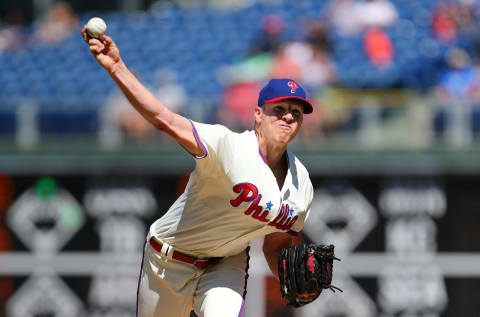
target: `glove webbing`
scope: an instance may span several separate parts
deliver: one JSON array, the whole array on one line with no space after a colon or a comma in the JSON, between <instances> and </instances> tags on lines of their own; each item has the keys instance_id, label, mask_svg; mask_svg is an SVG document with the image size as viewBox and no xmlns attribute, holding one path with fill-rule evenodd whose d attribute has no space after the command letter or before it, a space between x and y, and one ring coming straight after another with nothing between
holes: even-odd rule
<instances>
[{"instance_id":1,"label":"glove webbing","mask_svg":"<svg viewBox=\"0 0 480 317\"><path fill-rule=\"evenodd\" d=\"M332 280L332 271L327 269L330 268L328 267L333 268L332 264L331 266L326 265L327 261L333 263L333 259L334 260L342 261L339 258L335 257L333 253L331 252L324 252L313 249L314 253L318 255L324 259L326 261L322 262L326 267L327 268L321 270L321 275L322 273L321 280L323 281ZM325 289L330 289L333 293L336 290L343 292L343 290L333 285L329 284L330 285L323 285L321 286Z\"/></svg>"}]
</instances>

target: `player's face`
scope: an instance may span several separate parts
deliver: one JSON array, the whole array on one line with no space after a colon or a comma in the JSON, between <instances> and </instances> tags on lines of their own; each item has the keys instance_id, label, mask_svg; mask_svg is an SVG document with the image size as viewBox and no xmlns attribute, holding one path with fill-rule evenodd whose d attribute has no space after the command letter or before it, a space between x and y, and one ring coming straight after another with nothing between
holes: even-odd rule
<instances>
[{"instance_id":1,"label":"player's face","mask_svg":"<svg viewBox=\"0 0 480 317\"><path fill-rule=\"evenodd\" d=\"M300 128L303 121L303 105L294 100L284 100L279 102L269 103L262 106L262 112L260 116L263 133L267 135L277 142L287 144L294 139Z\"/></svg>"}]
</instances>

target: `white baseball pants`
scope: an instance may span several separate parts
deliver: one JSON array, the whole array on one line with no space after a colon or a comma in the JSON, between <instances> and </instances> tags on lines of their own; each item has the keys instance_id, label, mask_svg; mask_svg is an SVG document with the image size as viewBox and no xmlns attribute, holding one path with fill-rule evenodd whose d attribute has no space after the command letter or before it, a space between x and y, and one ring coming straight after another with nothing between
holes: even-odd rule
<instances>
[{"instance_id":1,"label":"white baseball pants","mask_svg":"<svg viewBox=\"0 0 480 317\"><path fill-rule=\"evenodd\" d=\"M192 309L200 317L244 317L244 311L248 264L248 250L237 255L224 258L218 263L202 270L190 264L163 257L146 242L140 276L137 300L137 317L189 317Z\"/></svg>"}]
</instances>

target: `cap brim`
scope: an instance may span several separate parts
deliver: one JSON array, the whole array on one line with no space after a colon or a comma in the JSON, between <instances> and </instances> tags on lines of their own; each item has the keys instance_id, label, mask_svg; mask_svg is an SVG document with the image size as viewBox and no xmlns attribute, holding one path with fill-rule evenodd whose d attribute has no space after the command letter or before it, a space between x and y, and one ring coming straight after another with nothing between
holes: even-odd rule
<instances>
[{"instance_id":1,"label":"cap brim","mask_svg":"<svg viewBox=\"0 0 480 317\"><path fill-rule=\"evenodd\" d=\"M270 103L279 101L284 100L290 99L294 99L302 101L303 106L304 110L304 114L309 114L313 112L313 107L310 101L304 98L296 96L281 96L283 97L278 97L270 99L265 101L265 103Z\"/></svg>"}]
</instances>

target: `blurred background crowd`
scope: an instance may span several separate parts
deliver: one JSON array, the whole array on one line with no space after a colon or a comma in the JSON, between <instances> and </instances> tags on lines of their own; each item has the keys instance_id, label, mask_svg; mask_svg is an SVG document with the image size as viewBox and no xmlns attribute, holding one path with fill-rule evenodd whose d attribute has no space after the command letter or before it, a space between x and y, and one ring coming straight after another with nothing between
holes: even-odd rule
<instances>
[{"instance_id":1,"label":"blurred background crowd","mask_svg":"<svg viewBox=\"0 0 480 317\"><path fill-rule=\"evenodd\" d=\"M270 77L287 77L296 79L306 87L317 109L307 118L298 145L314 148L387 148L422 149L436 147L474 147L480 135L480 79L478 67L480 60L480 2L473 0L364 0L176 1L62 2L37 0L27 9L21 7L22 2L0 5L0 140L15 140L14 148L33 149L44 140L61 139L65 136L96 138L99 148L115 148L129 142L144 143L159 136L133 112L106 73L95 62L79 35L80 28L93 16L101 16L108 24L107 32L117 43L126 62L136 75L172 109L197 121L222 123L235 130L252 129L251 115L259 89Z\"/></svg>"}]
</instances>

